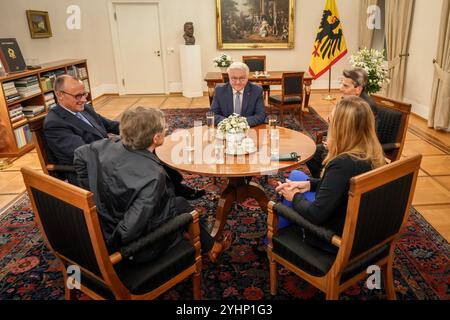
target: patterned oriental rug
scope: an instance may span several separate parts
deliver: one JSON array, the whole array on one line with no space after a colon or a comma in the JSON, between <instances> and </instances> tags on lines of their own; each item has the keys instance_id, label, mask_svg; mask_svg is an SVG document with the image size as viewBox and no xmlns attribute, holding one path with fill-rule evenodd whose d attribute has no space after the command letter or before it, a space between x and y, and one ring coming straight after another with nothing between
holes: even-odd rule
<instances>
[{"instance_id":1,"label":"patterned oriental rug","mask_svg":"<svg viewBox=\"0 0 450 320\"><path fill-rule=\"evenodd\" d=\"M29 200L26 193L0 217L0 300L13 299L64 299L64 286L61 266L54 256L46 247L35 223ZM233 232L234 242L230 249L222 254L217 263L211 263L206 255L203 256L202 287L204 299L245 299L250 300L271 299L269 287L269 269L267 257L263 250L263 239L267 230L266 221L267 215L258 206L254 199L248 198L245 202L234 204L225 228ZM397 298L406 300L425 299L448 300L450 296L449 287L449 243L433 229L414 208L411 213L406 230L402 234L395 251L394 270L395 287ZM297 299L324 299L324 294L284 268L279 267L278 295L274 298L278 300ZM207 189L207 196L191 203L200 213L208 215L208 222L213 223L218 195L226 183L225 179L219 180L216 186L211 179L194 175L186 175L185 179L190 186ZM191 127L195 119L204 120L205 109L172 109L164 111L172 128ZM350 300L376 300L385 298L384 290L369 290L362 281L341 294L340 299ZM189 278L164 294L158 299L192 299L192 283ZM310 133L327 128L325 122L312 110L309 114L305 114L304 123L305 129ZM276 180L287 176L288 172L280 172L278 176L271 177L266 185L262 179L256 178L272 199L276 198L274 187ZM287 126L298 130L298 124L290 118L287 122Z\"/></svg>"}]
</instances>

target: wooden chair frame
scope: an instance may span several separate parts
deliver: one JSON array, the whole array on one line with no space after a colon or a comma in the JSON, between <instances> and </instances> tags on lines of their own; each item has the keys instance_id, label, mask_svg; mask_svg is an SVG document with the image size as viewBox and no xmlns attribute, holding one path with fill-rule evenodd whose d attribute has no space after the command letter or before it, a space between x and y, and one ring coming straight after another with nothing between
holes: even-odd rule
<instances>
[{"instance_id":1,"label":"wooden chair frame","mask_svg":"<svg viewBox=\"0 0 450 320\"><path fill-rule=\"evenodd\" d=\"M76 261L72 261L55 250L51 245L44 230L32 191L32 188L39 190L82 210L87 226L99 269L103 278L102 279L90 271L82 267L79 268L91 277L104 284L114 295L118 299L129 299L133 300L154 299L167 290L188 277L193 276L194 299L201 299L201 272L202 264L200 252L200 241L199 214L195 211L191 212L193 220L189 226L189 232L190 242L195 249L195 262L186 269L157 288L151 291L141 295L134 295L125 287L115 271L113 266L123 260L119 251L109 255L101 230L98 216L92 193L78 187L49 176L24 167L21 170L39 229L47 245L65 267L69 265L77 265ZM95 292L81 283L81 290L91 298L102 300L106 298ZM65 298L68 300L76 299L76 290L70 290L65 286ZM66 268L64 268L64 282L66 285L68 277Z\"/></svg>"},{"instance_id":2,"label":"wooden chair frame","mask_svg":"<svg viewBox=\"0 0 450 320\"><path fill-rule=\"evenodd\" d=\"M56 164L51 162L48 154L47 147L43 138L44 133L43 130L43 125L46 115L44 114L30 119L29 122L30 130L32 134L32 138L36 149L41 167L44 173L53 176L57 177L58 172L75 172L74 167L69 165L62 165Z\"/></svg>"},{"instance_id":3,"label":"wooden chair frame","mask_svg":"<svg viewBox=\"0 0 450 320\"><path fill-rule=\"evenodd\" d=\"M392 270L394 255L395 244L401 232L405 227L409 216L422 155L416 156L400 160L358 176L351 179L347 212L342 238L336 235L332 239L332 244L339 248L336 259L328 273L322 277L313 276L273 252L273 235L277 233L278 217L273 211L274 201L269 202L268 209L268 255L270 266L270 286L272 295L277 295L277 263L279 263L325 293L326 299L337 300L340 294L355 283L367 277L365 270L341 283L341 277L345 268L361 258L385 245L390 243L389 255L374 263L382 268L384 275L384 284L386 289L387 299L396 299L393 283L393 274ZM413 172L413 179L411 184L409 196L402 223L397 233L363 253L350 260L360 204L362 194Z\"/></svg>"}]
</instances>

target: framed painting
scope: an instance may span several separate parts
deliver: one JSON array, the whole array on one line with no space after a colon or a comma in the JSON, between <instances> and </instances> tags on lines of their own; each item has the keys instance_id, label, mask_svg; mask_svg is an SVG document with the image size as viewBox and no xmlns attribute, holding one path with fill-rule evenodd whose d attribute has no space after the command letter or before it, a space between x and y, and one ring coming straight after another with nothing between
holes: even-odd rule
<instances>
[{"instance_id":1,"label":"framed painting","mask_svg":"<svg viewBox=\"0 0 450 320\"><path fill-rule=\"evenodd\" d=\"M285 49L294 47L294 6L295 0L216 0L217 38L217 49Z\"/></svg>"},{"instance_id":2,"label":"framed painting","mask_svg":"<svg viewBox=\"0 0 450 320\"><path fill-rule=\"evenodd\" d=\"M42 11L26 10L27 17L31 38L47 38L52 36L52 33L49 18L48 12Z\"/></svg>"}]
</instances>

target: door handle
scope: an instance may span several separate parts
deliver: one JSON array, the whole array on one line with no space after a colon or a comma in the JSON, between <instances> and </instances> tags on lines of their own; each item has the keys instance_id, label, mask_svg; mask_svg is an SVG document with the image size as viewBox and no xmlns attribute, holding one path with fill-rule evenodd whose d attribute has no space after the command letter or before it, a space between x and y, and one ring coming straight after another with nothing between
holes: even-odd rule
<instances>
[{"instance_id":1,"label":"door handle","mask_svg":"<svg viewBox=\"0 0 450 320\"><path fill-rule=\"evenodd\" d=\"M154 51L154 52L159 58L161 56L160 51L161 50Z\"/></svg>"}]
</instances>

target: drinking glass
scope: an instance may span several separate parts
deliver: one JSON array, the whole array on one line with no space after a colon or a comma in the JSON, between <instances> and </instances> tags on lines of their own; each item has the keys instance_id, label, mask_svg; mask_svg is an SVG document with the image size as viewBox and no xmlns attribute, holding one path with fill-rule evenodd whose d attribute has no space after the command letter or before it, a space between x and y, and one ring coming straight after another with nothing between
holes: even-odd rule
<instances>
[{"instance_id":1,"label":"drinking glass","mask_svg":"<svg viewBox=\"0 0 450 320\"><path fill-rule=\"evenodd\" d=\"M206 111L206 124L208 128L213 128L214 126L214 113L212 111L208 111L207 113Z\"/></svg>"},{"instance_id":2,"label":"drinking glass","mask_svg":"<svg viewBox=\"0 0 450 320\"><path fill-rule=\"evenodd\" d=\"M270 131L270 147L271 155L278 155L279 153L279 131L278 129L274 129Z\"/></svg>"},{"instance_id":3,"label":"drinking glass","mask_svg":"<svg viewBox=\"0 0 450 320\"><path fill-rule=\"evenodd\" d=\"M215 144L215 150L214 148L215 154L215 160L216 164L224 164L225 161L224 156L224 147L223 143L219 143Z\"/></svg>"},{"instance_id":4,"label":"drinking glass","mask_svg":"<svg viewBox=\"0 0 450 320\"><path fill-rule=\"evenodd\" d=\"M270 130L275 129L276 129L277 120L277 116L275 115L269 115L268 118L268 122L269 128Z\"/></svg>"}]
</instances>

